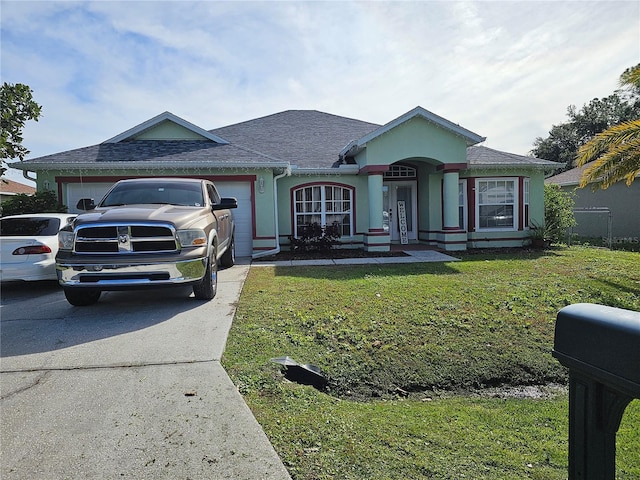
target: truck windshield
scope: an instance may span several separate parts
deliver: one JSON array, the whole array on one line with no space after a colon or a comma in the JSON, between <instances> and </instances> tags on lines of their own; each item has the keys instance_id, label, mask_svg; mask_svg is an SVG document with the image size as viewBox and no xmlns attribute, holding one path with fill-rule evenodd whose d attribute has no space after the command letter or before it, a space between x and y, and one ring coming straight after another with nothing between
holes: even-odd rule
<instances>
[{"instance_id":1,"label":"truck windshield","mask_svg":"<svg viewBox=\"0 0 640 480\"><path fill-rule=\"evenodd\" d=\"M105 207L125 205L144 204L166 204L184 206L191 206L200 207L204 205L203 195L201 185L197 183L171 183L159 181L158 182L139 184L131 184L123 183L116 186L102 201L101 206Z\"/></svg>"}]
</instances>

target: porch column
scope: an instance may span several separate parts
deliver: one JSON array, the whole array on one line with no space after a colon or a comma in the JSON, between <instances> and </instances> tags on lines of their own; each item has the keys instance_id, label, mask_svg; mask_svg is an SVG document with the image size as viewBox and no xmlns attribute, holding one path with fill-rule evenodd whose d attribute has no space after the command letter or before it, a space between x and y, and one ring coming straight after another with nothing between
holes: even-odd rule
<instances>
[{"instance_id":1,"label":"porch column","mask_svg":"<svg viewBox=\"0 0 640 480\"><path fill-rule=\"evenodd\" d=\"M369 166L360 170L360 174L364 173L368 175L368 189L369 221L368 230L364 238L364 247L366 251L390 251L390 239L389 232L384 230L383 219L383 179L384 171L388 170L388 166Z\"/></svg>"},{"instance_id":2,"label":"porch column","mask_svg":"<svg viewBox=\"0 0 640 480\"><path fill-rule=\"evenodd\" d=\"M459 193L459 189L458 185L459 181L459 172L457 171L445 171L443 175L443 230L459 230L458 197Z\"/></svg>"},{"instance_id":3,"label":"porch column","mask_svg":"<svg viewBox=\"0 0 640 480\"><path fill-rule=\"evenodd\" d=\"M368 176L368 187L369 209L369 232L375 231L374 232L383 230L383 217L382 213L383 205L383 177L382 173L370 173Z\"/></svg>"},{"instance_id":4,"label":"porch column","mask_svg":"<svg viewBox=\"0 0 640 480\"><path fill-rule=\"evenodd\" d=\"M443 220L442 233L439 239L438 245L448 251L461 250L466 250L467 240L468 242L467 233L459 227L459 168L445 168L443 172Z\"/></svg>"}]
</instances>

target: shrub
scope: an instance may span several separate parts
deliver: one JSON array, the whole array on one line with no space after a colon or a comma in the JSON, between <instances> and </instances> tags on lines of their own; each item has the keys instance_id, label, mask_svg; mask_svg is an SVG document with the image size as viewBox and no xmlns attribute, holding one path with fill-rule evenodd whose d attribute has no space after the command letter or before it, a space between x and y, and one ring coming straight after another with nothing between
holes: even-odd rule
<instances>
[{"instance_id":1,"label":"shrub","mask_svg":"<svg viewBox=\"0 0 640 480\"><path fill-rule=\"evenodd\" d=\"M47 190L38 192L33 195L19 194L14 196L0 205L1 215L3 216L34 213L50 213L54 212L63 213L67 213L67 207L59 202L56 194L52 191Z\"/></svg>"},{"instance_id":2,"label":"shrub","mask_svg":"<svg viewBox=\"0 0 640 480\"><path fill-rule=\"evenodd\" d=\"M300 237L289 236L291 251L302 252L326 252L330 250L339 243L340 233L337 225L328 225L323 227L317 223L314 223L303 227Z\"/></svg>"},{"instance_id":3,"label":"shrub","mask_svg":"<svg viewBox=\"0 0 640 480\"><path fill-rule=\"evenodd\" d=\"M545 223L544 227L546 239L554 243L564 242L567 230L576 225L573 209L575 204L573 194L563 191L558 185L552 184L545 184L544 189L544 201Z\"/></svg>"}]
</instances>

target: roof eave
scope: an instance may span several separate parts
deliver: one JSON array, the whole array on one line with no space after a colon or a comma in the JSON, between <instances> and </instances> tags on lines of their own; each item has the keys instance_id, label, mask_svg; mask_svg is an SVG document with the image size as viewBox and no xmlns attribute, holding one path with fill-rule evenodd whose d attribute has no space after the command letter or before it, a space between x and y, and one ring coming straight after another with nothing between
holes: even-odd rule
<instances>
[{"instance_id":1,"label":"roof eave","mask_svg":"<svg viewBox=\"0 0 640 480\"><path fill-rule=\"evenodd\" d=\"M531 169L549 171L554 170L559 167L555 165L549 165L528 163L489 163L479 164L475 163L473 164L469 164L468 168L469 170L478 169L484 169L507 168L527 168Z\"/></svg>"},{"instance_id":2,"label":"roof eave","mask_svg":"<svg viewBox=\"0 0 640 480\"><path fill-rule=\"evenodd\" d=\"M108 169L136 170L158 168L179 168L187 170L195 168L201 169L206 168L210 169L221 168L248 168L253 169L276 168L287 168L290 166L289 162L266 162L262 163L240 162L231 162L223 164L215 164L211 162L191 162L187 163L179 162L155 162L146 161L142 162L101 162L97 163L81 162L61 162L53 164L49 162L21 163L17 165L11 165L9 167L24 171L49 170L72 169L81 169L98 171Z\"/></svg>"},{"instance_id":3,"label":"roof eave","mask_svg":"<svg viewBox=\"0 0 640 480\"><path fill-rule=\"evenodd\" d=\"M341 165L338 167L334 167L326 168L318 167L314 168L312 167L308 168L292 166L291 173L293 176L300 175L311 175L315 174L328 175L357 174L361 168L357 165Z\"/></svg>"}]
</instances>

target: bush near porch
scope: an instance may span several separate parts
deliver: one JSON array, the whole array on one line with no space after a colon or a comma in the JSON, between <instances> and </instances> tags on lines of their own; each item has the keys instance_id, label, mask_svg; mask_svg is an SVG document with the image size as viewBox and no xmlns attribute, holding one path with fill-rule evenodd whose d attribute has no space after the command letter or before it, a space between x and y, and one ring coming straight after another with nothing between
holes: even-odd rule
<instances>
[{"instance_id":1,"label":"bush near porch","mask_svg":"<svg viewBox=\"0 0 640 480\"><path fill-rule=\"evenodd\" d=\"M592 302L640 311L640 254L631 252L618 252L574 247L538 252L464 254L461 262L383 266L253 268L246 283L222 361L274 445L294 479L385 479L389 478L564 479L567 474L567 390L553 386L566 384L566 372L551 355L555 315L565 304ZM640 402L636 400L627 408L618 437L618 479L640 477ZM330 379L328 390L322 392L284 380L278 366L268 359L283 355L320 366Z\"/></svg>"}]
</instances>

